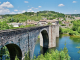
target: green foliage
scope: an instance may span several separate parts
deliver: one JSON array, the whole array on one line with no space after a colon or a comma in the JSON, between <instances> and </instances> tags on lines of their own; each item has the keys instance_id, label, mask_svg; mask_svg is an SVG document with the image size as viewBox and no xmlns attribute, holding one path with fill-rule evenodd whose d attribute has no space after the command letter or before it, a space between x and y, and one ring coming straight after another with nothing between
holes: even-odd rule
<instances>
[{"instance_id":1,"label":"green foliage","mask_svg":"<svg viewBox=\"0 0 80 60\"><path fill-rule=\"evenodd\" d=\"M72 21L73 25L72 28L68 28L62 29L63 34L64 33L68 33L70 35L80 35L79 32L80 34L80 20L76 20L78 21Z\"/></svg>"},{"instance_id":2,"label":"green foliage","mask_svg":"<svg viewBox=\"0 0 80 60\"><path fill-rule=\"evenodd\" d=\"M22 25L19 27L13 27L13 25L8 25L6 21L1 22L0 20L0 30L12 29L22 28L31 27L35 27L35 25L25 25L27 26Z\"/></svg>"},{"instance_id":3,"label":"green foliage","mask_svg":"<svg viewBox=\"0 0 80 60\"><path fill-rule=\"evenodd\" d=\"M73 26L72 29L74 31L78 30L77 29L77 26Z\"/></svg>"},{"instance_id":4,"label":"green foliage","mask_svg":"<svg viewBox=\"0 0 80 60\"><path fill-rule=\"evenodd\" d=\"M62 33L69 33L69 31L72 31L70 29L66 28L61 30L64 32Z\"/></svg>"},{"instance_id":5,"label":"green foliage","mask_svg":"<svg viewBox=\"0 0 80 60\"><path fill-rule=\"evenodd\" d=\"M69 35L73 35L74 34L72 30L71 32L70 30Z\"/></svg>"},{"instance_id":6,"label":"green foliage","mask_svg":"<svg viewBox=\"0 0 80 60\"><path fill-rule=\"evenodd\" d=\"M80 26L78 29L78 33L80 33Z\"/></svg>"},{"instance_id":7,"label":"green foliage","mask_svg":"<svg viewBox=\"0 0 80 60\"><path fill-rule=\"evenodd\" d=\"M59 27L59 33L62 34L63 32L61 27Z\"/></svg>"},{"instance_id":8,"label":"green foliage","mask_svg":"<svg viewBox=\"0 0 80 60\"><path fill-rule=\"evenodd\" d=\"M4 22L0 22L0 30L10 29L9 28L9 27L6 21L2 21Z\"/></svg>"},{"instance_id":9,"label":"green foliage","mask_svg":"<svg viewBox=\"0 0 80 60\"><path fill-rule=\"evenodd\" d=\"M0 59L2 59L2 57L1 56L4 55L6 59L6 60L10 60L10 57L9 52L6 46L5 46L0 50Z\"/></svg>"},{"instance_id":10,"label":"green foliage","mask_svg":"<svg viewBox=\"0 0 80 60\"><path fill-rule=\"evenodd\" d=\"M69 24L70 27L72 24Z\"/></svg>"},{"instance_id":11,"label":"green foliage","mask_svg":"<svg viewBox=\"0 0 80 60\"><path fill-rule=\"evenodd\" d=\"M62 24L62 21L59 21L59 24Z\"/></svg>"},{"instance_id":12,"label":"green foliage","mask_svg":"<svg viewBox=\"0 0 80 60\"><path fill-rule=\"evenodd\" d=\"M75 42L78 43L80 43L80 36L71 36L70 39ZM76 48L78 48L77 46Z\"/></svg>"},{"instance_id":13,"label":"green foliage","mask_svg":"<svg viewBox=\"0 0 80 60\"><path fill-rule=\"evenodd\" d=\"M25 52L25 56L24 60L30 60L29 52L28 50L27 55Z\"/></svg>"},{"instance_id":14,"label":"green foliage","mask_svg":"<svg viewBox=\"0 0 80 60\"><path fill-rule=\"evenodd\" d=\"M65 17L65 15L61 13L53 11L40 11L36 13L32 12L26 12L22 14L9 15L11 14L3 15L3 16L8 23L13 22L24 22L28 20L33 20L38 21L42 19L42 18L46 18L52 20L56 18L60 18L61 16L61 18Z\"/></svg>"},{"instance_id":15,"label":"green foliage","mask_svg":"<svg viewBox=\"0 0 80 60\"><path fill-rule=\"evenodd\" d=\"M16 55L15 60L19 60L17 56Z\"/></svg>"},{"instance_id":16,"label":"green foliage","mask_svg":"<svg viewBox=\"0 0 80 60\"><path fill-rule=\"evenodd\" d=\"M80 46L75 47L79 49L78 53L80 54ZM79 59L80 59L80 58L79 57Z\"/></svg>"},{"instance_id":17,"label":"green foliage","mask_svg":"<svg viewBox=\"0 0 80 60\"><path fill-rule=\"evenodd\" d=\"M74 31L78 31L78 29L80 26L80 20L76 20L78 21L74 21L73 24L72 30Z\"/></svg>"},{"instance_id":18,"label":"green foliage","mask_svg":"<svg viewBox=\"0 0 80 60\"><path fill-rule=\"evenodd\" d=\"M53 24L49 22L47 25L51 25Z\"/></svg>"},{"instance_id":19,"label":"green foliage","mask_svg":"<svg viewBox=\"0 0 80 60\"><path fill-rule=\"evenodd\" d=\"M51 53L47 53L49 52L45 53L45 55L42 55L42 54L37 57L36 59L36 57L32 60L70 60L70 56L68 55L68 51L66 47L66 44L64 48L64 49L60 51L56 50L55 51L53 50L52 49Z\"/></svg>"},{"instance_id":20,"label":"green foliage","mask_svg":"<svg viewBox=\"0 0 80 60\"><path fill-rule=\"evenodd\" d=\"M65 24L61 24L61 26L67 26Z\"/></svg>"}]
</instances>

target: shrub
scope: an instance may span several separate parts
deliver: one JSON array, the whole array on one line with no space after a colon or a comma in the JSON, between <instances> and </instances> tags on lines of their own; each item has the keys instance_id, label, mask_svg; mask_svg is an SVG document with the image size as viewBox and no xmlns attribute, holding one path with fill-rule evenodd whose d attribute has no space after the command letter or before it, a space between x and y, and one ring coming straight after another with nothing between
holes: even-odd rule
<instances>
[{"instance_id":1,"label":"shrub","mask_svg":"<svg viewBox=\"0 0 80 60\"><path fill-rule=\"evenodd\" d=\"M59 24L62 24L61 20L60 22L59 20Z\"/></svg>"},{"instance_id":2,"label":"shrub","mask_svg":"<svg viewBox=\"0 0 80 60\"><path fill-rule=\"evenodd\" d=\"M66 47L66 43L64 49L60 51L56 50L55 51L53 50L52 49L51 53L47 53L49 52L45 53L45 55L41 55L43 54L39 55L36 59L35 57L34 60L70 60L70 55L69 57L68 51Z\"/></svg>"},{"instance_id":3,"label":"shrub","mask_svg":"<svg viewBox=\"0 0 80 60\"><path fill-rule=\"evenodd\" d=\"M72 24L69 24L70 27Z\"/></svg>"},{"instance_id":4,"label":"shrub","mask_svg":"<svg viewBox=\"0 0 80 60\"><path fill-rule=\"evenodd\" d=\"M61 24L61 26L67 26L65 24Z\"/></svg>"},{"instance_id":5,"label":"shrub","mask_svg":"<svg viewBox=\"0 0 80 60\"><path fill-rule=\"evenodd\" d=\"M62 28L60 26L59 31L59 33L62 34L63 32L62 33Z\"/></svg>"},{"instance_id":6,"label":"shrub","mask_svg":"<svg viewBox=\"0 0 80 60\"><path fill-rule=\"evenodd\" d=\"M73 26L72 29L73 31L77 31L77 26Z\"/></svg>"},{"instance_id":7,"label":"shrub","mask_svg":"<svg viewBox=\"0 0 80 60\"><path fill-rule=\"evenodd\" d=\"M80 33L80 26L78 29L78 33Z\"/></svg>"},{"instance_id":8,"label":"shrub","mask_svg":"<svg viewBox=\"0 0 80 60\"><path fill-rule=\"evenodd\" d=\"M70 30L69 35L72 35L75 34L71 31Z\"/></svg>"}]
</instances>

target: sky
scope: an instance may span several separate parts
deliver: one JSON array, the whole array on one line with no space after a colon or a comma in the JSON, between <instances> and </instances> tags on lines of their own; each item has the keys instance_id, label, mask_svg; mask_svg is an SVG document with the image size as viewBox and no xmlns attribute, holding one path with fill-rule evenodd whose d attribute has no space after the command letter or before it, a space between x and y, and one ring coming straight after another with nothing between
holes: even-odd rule
<instances>
[{"instance_id":1,"label":"sky","mask_svg":"<svg viewBox=\"0 0 80 60\"><path fill-rule=\"evenodd\" d=\"M0 0L0 15L3 14L20 14L26 12L35 12L35 13L39 11L50 10L48 11L53 11L66 14L80 14L80 0Z\"/></svg>"}]
</instances>

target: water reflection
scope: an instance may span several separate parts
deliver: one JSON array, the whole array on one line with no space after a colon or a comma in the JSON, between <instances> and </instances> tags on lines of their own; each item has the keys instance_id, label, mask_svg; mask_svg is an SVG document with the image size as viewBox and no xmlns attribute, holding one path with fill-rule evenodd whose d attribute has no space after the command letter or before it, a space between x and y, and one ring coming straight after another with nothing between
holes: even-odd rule
<instances>
[{"instance_id":1,"label":"water reflection","mask_svg":"<svg viewBox=\"0 0 80 60\"><path fill-rule=\"evenodd\" d=\"M44 55L47 51L48 53L48 48L42 47L40 45L40 50L41 48L40 53Z\"/></svg>"},{"instance_id":2,"label":"water reflection","mask_svg":"<svg viewBox=\"0 0 80 60\"><path fill-rule=\"evenodd\" d=\"M56 47L60 46L59 45L59 37L57 37L56 40Z\"/></svg>"}]
</instances>

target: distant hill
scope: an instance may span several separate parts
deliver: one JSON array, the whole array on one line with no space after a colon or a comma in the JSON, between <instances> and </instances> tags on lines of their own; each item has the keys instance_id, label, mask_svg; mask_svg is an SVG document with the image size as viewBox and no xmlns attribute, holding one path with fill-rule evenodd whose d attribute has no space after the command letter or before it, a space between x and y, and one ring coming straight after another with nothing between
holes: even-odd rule
<instances>
[{"instance_id":1,"label":"distant hill","mask_svg":"<svg viewBox=\"0 0 80 60\"><path fill-rule=\"evenodd\" d=\"M80 14L65 14L67 15L76 16L76 17L80 17Z\"/></svg>"},{"instance_id":2,"label":"distant hill","mask_svg":"<svg viewBox=\"0 0 80 60\"><path fill-rule=\"evenodd\" d=\"M32 12L29 12L21 13L28 16L34 15L47 17L51 16L54 17L64 17L66 16L62 13L57 12L53 11L40 11L36 13ZM7 16L11 17L16 15L20 15L18 14L6 14L4 15L0 15L0 16L7 17Z\"/></svg>"},{"instance_id":3,"label":"distant hill","mask_svg":"<svg viewBox=\"0 0 80 60\"><path fill-rule=\"evenodd\" d=\"M64 18L65 16L65 14L53 11L40 11L36 13L34 12L27 12L20 14L12 14L0 15L4 18L6 18L3 20L7 20L9 22L23 22L28 20L32 20L37 21L41 20L45 18L45 19L52 20L58 18Z\"/></svg>"}]
</instances>

